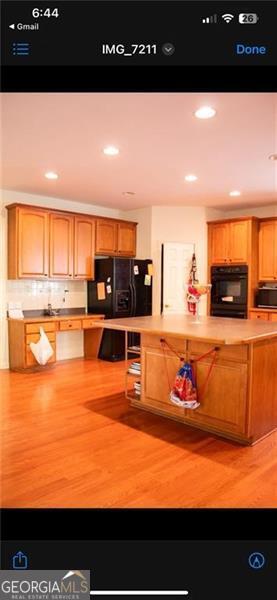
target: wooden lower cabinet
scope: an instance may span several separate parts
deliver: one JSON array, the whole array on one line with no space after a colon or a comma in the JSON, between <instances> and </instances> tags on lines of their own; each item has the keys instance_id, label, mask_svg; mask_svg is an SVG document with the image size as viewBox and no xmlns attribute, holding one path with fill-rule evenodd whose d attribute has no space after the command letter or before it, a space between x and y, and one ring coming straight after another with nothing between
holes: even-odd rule
<instances>
[{"instance_id":1,"label":"wooden lower cabinet","mask_svg":"<svg viewBox=\"0 0 277 600\"><path fill-rule=\"evenodd\" d=\"M196 410L186 409L176 406L170 401L169 396L176 374L181 365L179 358L172 352L158 348L142 346L142 390L141 403L152 407L176 417L177 415L183 421L195 426L204 425L214 431L221 431L245 435L246 429L247 376L247 364L242 364L237 360L226 360L218 359L215 364L205 389L203 389L209 372L211 360L207 359L195 363L195 371L200 398L200 407ZM186 353L185 358L197 359L200 355ZM206 351L211 348L206 344L202 344ZM201 398L201 389L204 393ZM223 348L223 352L228 349Z\"/></svg>"},{"instance_id":2,"label":"wooden lower cabinet","mask_svg":"<svg viewBox=\"0 0 277 600\"><path fill-rule=\"evenodd\" d=\"M205 385L210 367L210 361L204 361L197 362L195 370L199 395L200 407L196 410L185 410L185 419L192 424L205 424L220 430L228 431L235 433L245 434L246 428L247 375L247 365L229 361L218 360L213 367L211 374L206 387ZM191 357L197 359L197 355Z\"/></svg>"},{"instance_id":3,"label":"wooden lower cabinet","mask_svg":"<svg viewBox=\"0 0 277 600\"><path fill-rule=\"evenodd\" d=\"M250 310L249 313L249 318L252 319L270 321L277 321L277 310L276 312L263 310Z\"/></svg>"},{"instance_id":4,"label":"wooden lower cabinet","mask_svg":"<svg viewBox=\"0 0 277 600\"><path fill-rule=\"evenodd\" d=\"M146 405L151 406L159 411L164 411L170 414L184 417L184 409L173 405L169 398L170 388L175 378L177 371L180 367L180 361L176 355L167 350L163 351L161 348L147 347L143 347L141 356L142 370L142 389L141 402Z\"/></svg>"},{"instance_id":5,"label":"wooden lower cabinet","mask_svg":"<svg viewBox=\"0 0 277 600\"><path fill-rule=\"evenodd\" d=\"M250 311L249 316L250 319L257 320L263 320L268 321L269 319L269 313L261 311Z\"/></svg>"},{"instance_id":6,"label":"wooden lower cabinet","mask_svg":"<svg viewBox=\"0 0 277 600\"><path fill-rule=\"evenodd\" d=\"M9 365L11 370L23 371L42 369L56 362L56 332L62 332L75 331L84 329L84 358L93 359L97 358L102 337L102 327L95 327L95 321L103 320L105 315L80 315L80 319L76 316L68 319L63 316L49 320L27 322L23 319L8 319L9 337ZM44 366L38 365L29 344L39 342L41 326L46 334L54 352L52 356Z\"/></svg>"}]
</instances>

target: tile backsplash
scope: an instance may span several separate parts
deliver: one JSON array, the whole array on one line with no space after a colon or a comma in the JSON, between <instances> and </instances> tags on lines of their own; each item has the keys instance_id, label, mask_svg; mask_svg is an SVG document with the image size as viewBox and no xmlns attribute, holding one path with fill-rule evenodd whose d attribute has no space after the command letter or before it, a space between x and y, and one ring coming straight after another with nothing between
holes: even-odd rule
<instances>
[{"instance_id":1,"label":"tile backsplash","mask_svg":"<svg viewBox=\"0 0 277 600\"><path fill-rule=\"evenodd\" d=\"M58 308L62 309L87 307L87 285L86 281L50 281L24 280L7 280L7 303L12 302L20 302L22 306L22 310L35 310L47 308L48 303L51 303L53 308Z\"/></svg>"}]
</instances>

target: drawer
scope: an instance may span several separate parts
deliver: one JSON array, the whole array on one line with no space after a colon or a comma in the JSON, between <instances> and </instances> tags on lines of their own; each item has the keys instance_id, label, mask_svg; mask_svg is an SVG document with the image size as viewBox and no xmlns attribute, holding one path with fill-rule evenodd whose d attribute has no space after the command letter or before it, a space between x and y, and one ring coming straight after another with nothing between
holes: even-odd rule
<instances>
[{"instance_id":1,"label":"drawer","mask_svg":"<svg viewBox=\"0 0 277 600\"><path fill-rule=\"evenodd\" d=\"M277 313L272 313L270 314L269 315L269 319L270 321L274 321L277 322Z\"/></svg>"},{"instance_id":2,"label":"drawer","mask_svg":"<svg viewBox=\"0 0 277 600\"><path fill-rule=\"evenodd\" d=\"M82 325L81 320L63 320L65 321L60 321L60 329L61 331L72 330L78 330L82 329Z\"/></svg>"},{"instance_id":3,"label":"drawer","mask_svg":"<svg viewBox=\"0 0 277 600\"><path fill-rule=\"evenodd\" d=\"M32 341L32 343L36 343L38 342L40 338L40 334L39 333L37 334L27 334L26 337L26 344L29 345ZM50 342L55 342L56 338L56 333L54 332L47 332L46 334Z\"/></svg>"},{"instance_id":4,"label":"drawer","mask_svg":"<svg viewBox=\"0 0 277 600\"><path fill-rule=\"evenodd\" d=\"M28 334L35 333L39 333L39 330L41 326L43 328L45 332L49 332L57 330L56 329L56 322L41 322L37 323L27 324L25 326L25 333Z\"/></svg>"},{"instance_id":5,"label":"drawer","mask_svg":"<svg viewBox=\"0 0 277 600\"><path fill-rule=\"evenodd\" d=\"M89 319L83 319L82 321L82 325L83 329L87 329L95 327L95 321L102 320L104 319L101 316L100 318L96 317L93 317Z\"/></svg>"},{"instance_id":6,"label":"drawer","mask_svg":"<svg viewBox=\"0 0 277 600\"><path fill-rule=\"evenodd\" d=\"M39 364L33 354L29 346L26 346L26 366L29 367L34 366L38 366ZM55 362L56 360L56 348L55 343L51 343L51 345L54 351L54 353L51 358L50 358L46 364Z\"/></svg>"},{"instance_id":7,"label":"drawer","mask_svg":"<svg viewBox=\"0 0 277 600\"><path fill-rule=\"evenodd\" d=\"M155 348L162 350L163 346L169 353L171 348L176 351L180 354L185 354L187 345L186 339L167 336L164 338L168 344L169 344L170 348L165 344L162 345L160 340L163 339L163 335L156 336L158 335L141 334L141 347L146 346L144 347Z\"/></svg>"},{"instance_id":8,"label":"drawer","mask_svg":"<svg viewBox=\"0 0 277 600\"><path fill-rule=\"evenodd\" d=\"M261 312L263 311L257 312L251 312L250 310L250 319L262 320L266 320L266 322L269 318L269 314L266 312Z\"/></svg>"},{"instance_id":9,"label":"drawer","mask_svg":"<svg viewBox=\"0 0 277 600\"><path fill-rule=\"evenodd\" d=\"M248 347L245 345L219 345L218 359L227 360L238 362L247 362L248 356ZM192 341L188 341L188 350L189 356L192 354L196 355L200 355L204 354L215 347L217 344L209 344L204 342ZM211 357L207 356L206 360L210 360ZM195 355L194 358L198 358Z\"/></svg>"}]
</instances>

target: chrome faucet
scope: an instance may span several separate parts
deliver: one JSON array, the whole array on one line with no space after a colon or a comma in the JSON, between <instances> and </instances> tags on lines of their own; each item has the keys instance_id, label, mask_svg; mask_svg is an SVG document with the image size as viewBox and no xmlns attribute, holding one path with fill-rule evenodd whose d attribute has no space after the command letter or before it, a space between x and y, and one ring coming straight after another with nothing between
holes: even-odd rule
<instances>
[{"instance_id":1,"label":"chrome faucet","mask_svg":"<svg viewBox=\"0 0 277 600\"><path fill-rule=\"evenodd\" d=\"M48 307L46 313L47 315L52 316L57 316L59 314L60 310L61 309L55 309L53 308L51 303L48 303Z\"/></svg>"}]
</instances>

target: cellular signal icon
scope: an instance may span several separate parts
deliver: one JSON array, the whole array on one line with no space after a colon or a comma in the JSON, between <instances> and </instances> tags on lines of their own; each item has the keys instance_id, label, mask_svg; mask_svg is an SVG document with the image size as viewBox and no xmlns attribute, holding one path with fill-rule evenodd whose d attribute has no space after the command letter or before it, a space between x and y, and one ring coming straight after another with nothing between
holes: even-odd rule
<instances>
[{"instance_id":1,"label":"cellular signal icon","mask_svg":"<svg viewBox=\"0 0 277 600\"><path fill-rule=\"evenodd\" d=\"M209 24L216 24L217 22L217 14L215 14L213 15L208 17L202 18L202 23Z\"/></svg>"}]
</instances>

